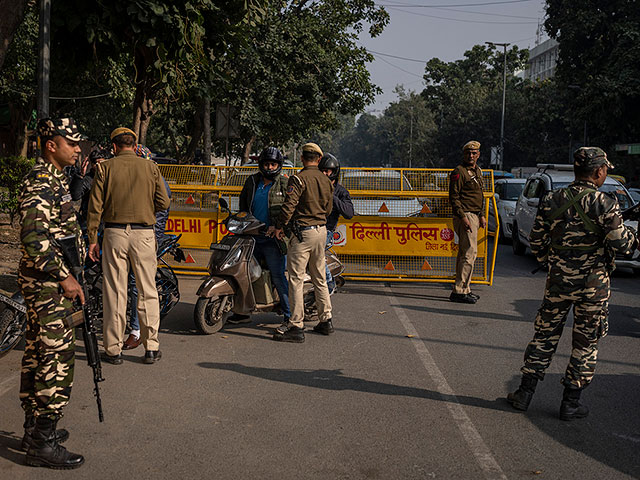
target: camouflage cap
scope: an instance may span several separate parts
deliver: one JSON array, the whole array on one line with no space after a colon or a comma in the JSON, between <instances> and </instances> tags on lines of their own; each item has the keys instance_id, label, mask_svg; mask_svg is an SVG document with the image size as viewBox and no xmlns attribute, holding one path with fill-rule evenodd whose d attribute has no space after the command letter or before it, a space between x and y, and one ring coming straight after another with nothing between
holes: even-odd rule
<instances>
[{"instance_id":1,"label":"camouflage cap","mask_svg":"<svg viewBox=\"0 0 640 480\"><path fill-rule=\"evenodd\" d=\"M318 145L314 143L306 143L306 144L302 146L302 152L304 153L306 152L315 153L322 157L323 153Z\"/></svg>"},{"instance_id":2,"label":"camouflage cap","mask_svg":"<svg viewBox=\"0 0 640 480\"><path fill-rule=\"evenodd\" d=\"M476 141L468 141L463 147L463 152L469 150L479 150L481 146L480 142Z\"/></svg>"},{"instance_id":3,"label":"camouflage cap","mask_svg":"<svg viewBox=\"0 0 640 480\"><path fill-rule=\"evenodd\" d=\"M137 144L134 148L134 152L135 152L137 156L147 159L151 160L152 158L152 152L145 146L141 144Z\"/></svg>"},{"instance_id":4,"label":"camouflage cap","mask_svg":"<svg viewBox=\"0 0 640 480\"><path fill-rule=\"evenodd\" d=\"M614 168L613 164L607 159L606 153L600 147L581 147L574 151L573 155L574 161L574 166L583 167L599 167L606 164L610 170Z\"/></svg>"},{"instance_id":5,"label":"camouflage cap","mask_svg":"<svg viewBox=\"0 0 640 480\"><path fill-rule=\"evenodd\" d=\"M112 131L110 135L110 139L112 140L116 137L122 134L129 134L133 136L136 141L137 141L137 135L130 129L126 127L118 127Z\"/></svg>"},{"instance_id":6,"label":"camouflage cap","mask_svg":"<svg viewBox=\"0 0 640 480\"><path fill-rule=\"evenodd\" d=\"M75 119L68 117L70 118L59 118L55 119L47 118L42 119L38 122L37 129L38 136L42 138L60 136L74 142L78 142L87 138L80 133L74 120Z\"/></svg>"}]
</instances>

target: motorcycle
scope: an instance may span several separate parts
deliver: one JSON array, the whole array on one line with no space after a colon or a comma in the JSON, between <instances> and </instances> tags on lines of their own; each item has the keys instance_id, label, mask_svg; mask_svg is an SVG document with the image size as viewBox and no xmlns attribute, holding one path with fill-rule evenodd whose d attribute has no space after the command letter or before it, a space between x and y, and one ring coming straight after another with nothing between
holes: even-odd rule
<instances>
[{"instance_id":1,"label":"motorcycle","mask_svg":"<svg viewBox=\"0 0 640 480\"><path fill-rule=\"evenodd\" d=\"M165 235L159 243L157 251L158 268L156 274L156 286L159 293L160 312L161 318L165 317L180 300L179 286L177 276L170 265L162 258L168 253L178 262L185 261L185 256L178 242L181 236L171 235ZM6 306L0 314L0 357L4 356L18 344L24 334L27 318L25 302L20 291L9 297L0 293L0 302ZM103 313L102 290L103 280L101 262L88 262L85 268L85 280L87 287L88 295L85 300L88 308L91 312L95 312L96 318L102 318ZM129 302L127 312L131 311ZM129 300L132 295L128 295Z\"/></svg>"},{"instance_id":2,"label":"motorcycle","mask_svg":"<svg viewBox=\"0 0 640 480\"><path fill-rule=\"evenodd\" d=\"M231 213L225 199L219 198L220 207L230 214L223 222L230 233L217 243L212 243L210 247L212 251L208 267L209 276L200 286L197 292L198 298L194 311L194 322L198 331L204 334L214 334L224 327L229 313L246 314L253 312L280 311L280 301L277 291L271 283L270 273L261 267L253 254L255 246L255 237L263 233L265 225L252 215L246 212ZM345 269L333 251L327 253L327 263L338 286L344 285L344 281L341 275ZM306 317L314 314L315 299L311 277L305 276L304 291Z\"/></svg>"}]
</instances>

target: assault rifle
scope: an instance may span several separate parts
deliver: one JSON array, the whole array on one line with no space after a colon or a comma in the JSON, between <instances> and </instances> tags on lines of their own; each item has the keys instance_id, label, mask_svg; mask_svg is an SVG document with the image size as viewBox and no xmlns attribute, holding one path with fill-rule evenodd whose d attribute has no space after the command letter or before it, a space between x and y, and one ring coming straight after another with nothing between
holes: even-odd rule
<instances>
[{"instance_id":1,"label":"assault rifle","mask_svg":"<svg viewBox=\"0 0 640 480\"><path fill-rule=\"evenodd\" d=\"M640 221L640 202L622 211L621 214L624 220L639 221Z\"/></svg>"},{"instance_id":2,"label":"assault rifle","mask_svg":"<svg viewBox=\"0 0 640 480\"><path fill-rule=\"evenodd\" d=\"M82 313L82 330L88 364L93 370L94 389L98 410L99 421L103 422L104 420L98 383L103 381L101 366L96 336L97 330L95 322L95 312L91 311L86 305L80 305L76 301L76 306ZM85 297L85 301L88 301L88 291L84 279L84 268L82 258L77 245L75 236L68 236L55 240L60 248L66 263L71 269L72 274L81 286Z\"/></svg>"}]
</instances>

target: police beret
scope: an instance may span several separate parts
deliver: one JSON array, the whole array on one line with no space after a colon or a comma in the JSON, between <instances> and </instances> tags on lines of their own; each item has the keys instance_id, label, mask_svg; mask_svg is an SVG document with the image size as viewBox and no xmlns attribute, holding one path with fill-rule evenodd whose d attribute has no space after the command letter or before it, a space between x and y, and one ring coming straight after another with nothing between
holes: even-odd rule
<instances>
[{"instance_id":1,"label":"police beret","mask_svg":"<svg viewBox=\"0 0 640 480\"><path fill-rule=\"evenodd\" d=\"M477 141L468 141L463 147L463 152L467 150L479 150L481 146L481 144Z\"/></svg>"},{"instance_id":2,"label":"police beret","mask_svg":"<svg viewBox=\"0 0 640 480\"><path fill-rule=\"evenodd\" d=\"M315 153L321 156L324 154L318 145L314 143L306 143L302 148L302 152L304 153L306 152Z\"/></svg>"},{"instance_id":3,"label":"police beret","mask_svg":"<svg viewBox=\"0 0 640 480\"><path fill-rule=\"evenodd\" d=\"M112 140L119 135L124 134L129 134L133 136L136 141L137 141L137 135L130 129L126 127L118 127L111 132L110 139Z\"/></svg>"},{"instance_id":4,"label":"police beret","mask_svg":"<svg viewBox=\"0 0 640 480\"><path fill-rule=\"evenodd\" d=\"M87 138L80 133L74 120L75 119L68 117L70 118L59 118L55 119L47 118L41 119L38 123L37 128L37 132L40 137L50 137L61 136L71 141L78 142Z\"/></svg>"},{"instance_id":5,"label":"police beret","mask_svg":"<svg viewBox=\"0 0 640 480\"><path fill-rule=\"evenodd\" d=\"M583 167L598 167L606 164L610 169L614 168L613 164L607 159L606 153L600 147L581 147L573 152L574 166Z\"/></svg>"}]
</instances>

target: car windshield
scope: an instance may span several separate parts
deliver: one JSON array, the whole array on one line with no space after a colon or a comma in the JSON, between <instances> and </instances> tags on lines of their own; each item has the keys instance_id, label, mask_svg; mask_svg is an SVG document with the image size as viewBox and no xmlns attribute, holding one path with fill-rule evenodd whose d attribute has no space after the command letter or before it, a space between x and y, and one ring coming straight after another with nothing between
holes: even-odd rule
<instances>
[{"instance_id":1,"label":"car windshield","mask_svg":"<svg viewBox=\"0 0 640 480\"><path fill-rule=\"evenodd\" d=\"M505 183L500 199L515 201L517 201L519 197L523 190L525 183Z\"/></svg>"},{"instance_id":2,"label":"car windshield","mask_svg":"<svg viewBox=\"0 0 640 480\"><path fill-rule=\"evenodd\" d=\"M617 198L619 203L620 209L624 210L632 206L634 203L623 187L619 185L609 184L605 184L599 188L600 191L610 193L614 193Z\"/></svg>"},{"instance_id":3,"label":"car windshield","mask_svg":"<svg viewBox=\"0 0 640 480\"><path fill-rule=\"evenodd\" d=\"M599 189L599 191L609 193L614 193L618 200L621 209L623 210L633 205L635 203L627 193L623 187L618 184L603 184ZM554 189L559 188L563 188L569 185L572 182L554 182Z\"/></svg>"}]
</instances>

